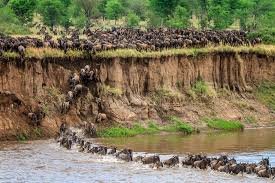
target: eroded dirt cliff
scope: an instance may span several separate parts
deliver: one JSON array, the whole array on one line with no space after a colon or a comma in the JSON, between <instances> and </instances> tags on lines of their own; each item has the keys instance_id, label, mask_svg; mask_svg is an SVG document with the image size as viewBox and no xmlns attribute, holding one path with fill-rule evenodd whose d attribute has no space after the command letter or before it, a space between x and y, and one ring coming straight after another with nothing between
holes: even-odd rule
<instances>
[{"instance_id":1,"label":"eroded dirt cliff","mask_svg":"<svg viewBox=\"0 0 275 183\"><path fill-rule=\"evenodd\" d=\"M78 125L85 121L101 124L107 124L114 122L129 124L134 121L154 120L160 123L164 123L165 116L176 115L186 121L202 127L201 119L205 117L218 117L232 119L237 119L243 121L248 117L252 116L258 121L258 125L262 126L275 121L275 114L263 104L257 100L253 92L260 83L267 81L275 83L275 58L256 54L214 53L192 57L182 56L155 58L125 58L102 59L97 58L83 59L56 59L50 58L25 60L24 64L17 60L8 60L2 59L0 63L0 102L1 106L0 119L0 138L12 138L23 132L49 136L55 134L61 122L65 122ZM61 114L60 105L69 90L68 80L72 72L80 73L81 68L88 64L98 71L98 81L89 83L89 92L79 98L70 108L67 114ZM46 115L41 124L43 132L33 131L34 127L30 125L27 113L34 110L40 104ZM99 114L106 114L107 120L98 120ZM207 88L197 93L199 87Z\"/></svg>"}]
</instances>

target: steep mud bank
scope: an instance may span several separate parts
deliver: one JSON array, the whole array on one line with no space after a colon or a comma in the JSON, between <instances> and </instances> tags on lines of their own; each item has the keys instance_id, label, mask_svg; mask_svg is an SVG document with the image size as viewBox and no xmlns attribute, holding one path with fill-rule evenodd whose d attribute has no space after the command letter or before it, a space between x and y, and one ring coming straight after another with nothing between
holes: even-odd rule
<instances>
[{"instance_id":1,"label":"steep mud bank","mask_svg":"<svg viewBox=\"0 0 275 183\"><path fill-rule=\"evenodd\" d=\"M8 91L16 96L21 101L22 105L14 105L13 101L4 100L4 95L0 96L1 101L0 124L0 138L13 137L23 132L28 133L34 128L29 125L26 111L30 111L38 105L42 105L47 115L42 124L42 130L52 137L62 120L78 126L83 120L95 122L99 113L106 114L108 119L105 123L112 122L129 123L137 121L155 120L162 124L164 117L171 115L176 115L187 121L199 126L203 126L199 120L204 117L218 117L243 120L247 117L252 116L258 121L260 126L275 120L274 114L265 106L255 99L253 92L253 88L263 81L275 82L275 58L257 54L211 53L213 54L199 55L194 57L180 56L156 58L121 58L105 59L101 58L71 59L58 58L30 59L21 64L18 60L9 60L1 59L0 66L0 92ZM72 72L79 72L87 63L99 71L99 82L90 84L88 94L79 98L67 114L61 115L59 109L59 103L69 90L68 78ZM192 89L197 81L204 81L211 91L211 95L192 97Z\"/></svg>"}]
</instances>

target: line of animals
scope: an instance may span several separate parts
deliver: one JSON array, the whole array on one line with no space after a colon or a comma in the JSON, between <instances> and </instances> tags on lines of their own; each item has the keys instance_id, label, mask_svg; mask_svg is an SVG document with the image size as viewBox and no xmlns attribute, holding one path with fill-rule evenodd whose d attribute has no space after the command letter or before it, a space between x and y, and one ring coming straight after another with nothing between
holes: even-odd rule
<instances>
[{"instance_id":1,"label":"line of animals","mask_svg":"<svg viewBox=\"0 0 275 183\"><path fill-rule=\"evenodd\" d=\"M65 101L61 103L60 110L61 114L66 114L74 103L80 96L84 95L88 92L90 84L99 82L99 74L97 69L91 69L91 65L86 65L85 67L81 69L79 74L77 73L72 73L68 80L70 91L68 91L66 97ZM103 113L98 113L96 117L96 122L101 122L107 120L107 115Z\"/></svg>"},{"instance_id":2,"label":"line of animals","mask_svg":"<svg viewBox=\"0 0 275 183\"><path fill-rule=\"evenodd\" d=\"M216 171L223 172L234 175L246 173L249 174L255 174L260 177L269 178L275 179L275 167L271 167L270 163L268 158L263 159L258 163L238 163L234 158L230 159L226 156L214 157L207 157L200 154L194 155L189 155L181 161L180 160L179 156L174 156L167 160L161 161L159 155L145 156L138 156L134 157L132 149L124 149L119 151L115 146L108 147L94 144L88 141L86 141L82 138L78 137L76 133L71 130L63 123L60 127L60 135L57 141L60 145L60 146L70 150L74 144L78 147L78 152L83 152L101 155L112 155L121 160L128 162L139 162L143 164L148 165L154 169L158 169L164 167L170 168L181 165L185 167L190 167L205 170L209 168Z\"/></svg>"},{"instance_id":3,"label":"line of animals","mask_svg":"<svg viewBox=\"0 0 275 183\"><path fill-rule=\"evenodd\" d=\"M81 68L80 74L76 73L71 73L71 75L68 80L70 91L68 91L64 102L62 102L60 112L62 113L60 114L65 114L69 111L72 104L83 94L87 93L88 91L88 84L95 80L96 75L96 71L95 70L91 70L91 66L87 65L82 69Z\"/></svg>"},{"instance_id":4,"label":"line of animals","mask_svg":"<svg viewBox=\"0 0 275 183\"><path fill-rule=\"evenodd\" d=\"M31 47L40 48L45 47L49 47L64 50L65 54L69 50L79 50L91 52L93 53L105 50L111 50L127 48L133 49L150 51L159 50L170 48L202 47L209 45L221 45L219 44L234 46L247 45L254 45L259 44L263 41L259 38L248 38L247 32L234 30L229 30L219 31L209 30L201 31L185 29L168 29L164 28L143 30L138 29L118 28L113 28L110 30L94 30L86 29L81 34L86 36L85 40L80 38L81 33L77 29L71 32L71 34L55 40L47 31L43 36L44 36L43 40L37 38L25 37L16 37L18 38L2 35L0 33L0 56L3 51L18 51L23 57L26 48Z\"/></svg>"}]
</instances>

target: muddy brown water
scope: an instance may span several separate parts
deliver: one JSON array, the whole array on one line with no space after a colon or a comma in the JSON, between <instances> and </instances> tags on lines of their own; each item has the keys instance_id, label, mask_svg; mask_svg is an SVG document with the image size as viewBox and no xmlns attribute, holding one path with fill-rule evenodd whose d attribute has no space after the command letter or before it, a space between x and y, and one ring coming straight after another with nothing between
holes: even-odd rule
<instances>
[{"instance_id":1,"label":"muddy brown water","mask_svg":"<svg viewBox=\"0 0 275 183\"><path fill-rule=\"evenodd\" d=\"M209 170L205 171L189 168L180 167L168 169L154 170L147 166L135 163L126 163L118 160L111 156L101 156L78 152L76 147L69 151L62 148L51 139L46 141L36 141L24 143L10 142L0 142L0 182L10 183L19 182L103 182L156 182L160 183L173 182L244 182L250 183L275 182L270 179L259 178L254 175L234 176ZM178 134L167 134L143 136L127 138L97 139L95 143L102 143L108 145L115 145L121 148L129 147L135 150L134 156L146 153L157 153L161 155L161 159L163 160L175 154L182 156L189 152L194 153L204 152L210 155L228 154L241 162L258 162L263 157L269 157L273 166L275 166L275 129L250 129L240 133L202 133L197 135L185 136Z\"/></svg>"}]
</instances>

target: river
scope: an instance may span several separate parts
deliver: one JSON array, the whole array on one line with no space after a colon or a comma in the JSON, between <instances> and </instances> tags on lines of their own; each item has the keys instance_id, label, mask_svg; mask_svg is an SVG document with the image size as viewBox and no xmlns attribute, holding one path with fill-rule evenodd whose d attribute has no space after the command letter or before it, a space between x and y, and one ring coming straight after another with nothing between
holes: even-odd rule
<instances>
[{"instance_id":1,"label":"river","mask_svg":"<svg viewBox=\"0 0 275 183\"><path fill-rule=\"evenodd\" d=\"M101 156L78 152L76 147L69 151L60 147L52 140L44 141L32 141L24 143L12 142L0 142L0 182L8 183L27 182L50 182L48 183L57 182L75 183L82 182L144 182L148 183L153 182L163 183L170 182L235 182L255 183L268 182L275 182L270 179L259 178L254 175L242 175L235 176L208 170L204 171L190 168L179 167L170 169L166 168L155 170L143 165L136 163L128 163L120 161L111 156ZM264 157L269 157L273 167L275 164L275 129L248 129L241 133L202 133L197 135L185 136L178 134L164 134L158 135L142 136L127 138L98 139L94 142L109 145L115 145L121 148L127 147L132 148L136 153L133 155L148 153L157 153L161 155L161 159L166 159L175 154L183 156L189 153L198 153L202 152L208 155L213 155L227 154L241 162L258 162Z\"/></svg>"}]
</instances>

